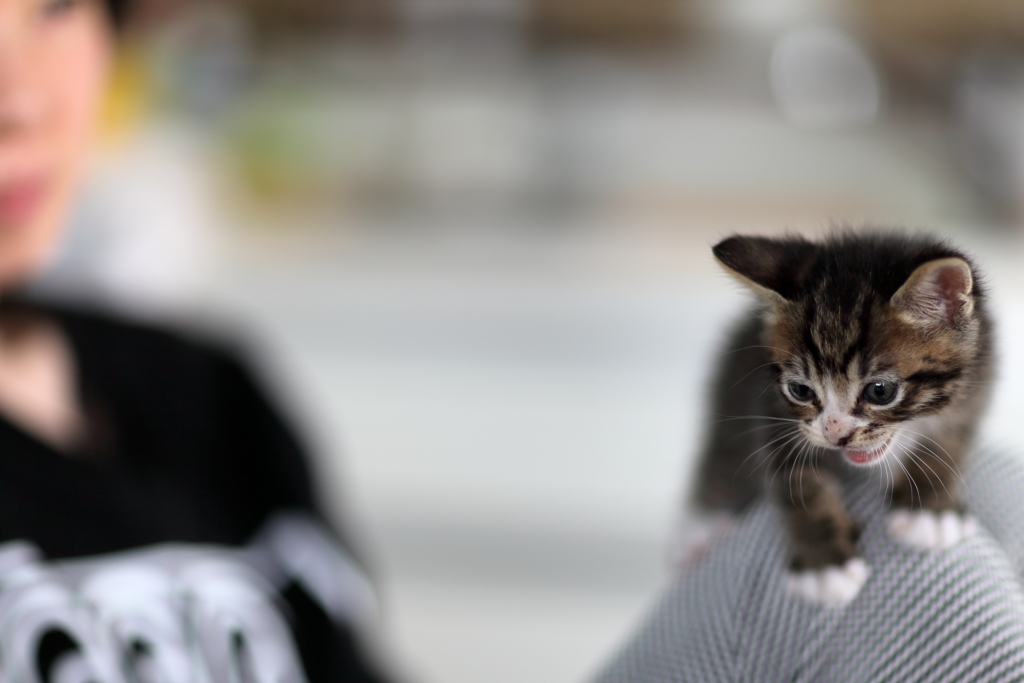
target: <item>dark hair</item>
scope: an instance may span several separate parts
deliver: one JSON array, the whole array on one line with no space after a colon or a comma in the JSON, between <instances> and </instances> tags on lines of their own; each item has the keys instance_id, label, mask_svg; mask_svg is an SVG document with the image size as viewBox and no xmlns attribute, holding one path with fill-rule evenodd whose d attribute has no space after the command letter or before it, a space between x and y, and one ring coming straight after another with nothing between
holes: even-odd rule
<instances>
[{"instance_id":1,"label":"dark hair","mask_svg":"<svg viewBox=\"0 0 1024 683\"><path fill-rule=\"evenodd\" d=\"M109 10L112 19L115 26L119 28L123 26L125 20L127 15L130 0L106 0L106 4Z\"/></svg>"}]
</instances>

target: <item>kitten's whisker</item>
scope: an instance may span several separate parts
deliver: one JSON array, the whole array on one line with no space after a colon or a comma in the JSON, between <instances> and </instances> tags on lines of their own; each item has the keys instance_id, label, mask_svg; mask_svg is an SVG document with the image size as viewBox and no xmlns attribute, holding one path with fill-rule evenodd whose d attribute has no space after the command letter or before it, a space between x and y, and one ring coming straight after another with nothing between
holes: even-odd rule
<instances>
[{"instance_id":1,"label":"kitten's whisker","mask_svg":"<svg viewBox=\"0 0 1024 683\"><path fill-rule=\"evenodd\" d=\"M810 460L813 472L816 478L819 483L823 483L820 476L820 473L817 466L818 458L818 451L821 450L819 446L815 445L812 445L812 454L813 456ZM806 442L809 444L811 442Z\"/></svg>"},{"instance_id":2,"label":"kitten's whisker","mask_svg":"<svg viewBox=\"0 0 1024 683\"><path fill-rule=\"evenodd\" d=\"M729 354L736 353L747 350L758 348L770 349L779 351L792 357L799 362L801 359L798 355L775 346L765 345L752 345L745 347L731 350L727 352Z\"/></svg>"},{"instance_id":3,"label":"kitten's whisker","mask_svg":"<svg viewBox=\"0 0 1024 683\"><path fill-rule=\"evenodd\" d=\"M879 482L879 489L875 497L882 497L883 491L888 489L892 473L890 464L887 458L883 460L884 469L880 469Z\"/></svg>"},{"instance_id":4,"label":"kitten's whisker","mask_svg":"<svg viewBox=\"0 0 1024 683\"><path fill-rule=\"evenodd\" d=\"M910 486L912 487L911 492L911 508L913 505L913 498L915 490L916 490L919 502L923 505L923 498L917 485L914 479L911 475L909 471L901 461L897 459L896 462L904 472ZM900 446L906 454L907 451L907 447L901 443Z\"/></svg>"},{"instance_id":5,"label":"kitten's whisker","mask_svg":"<svg viewBox=\"0 0 1024 683\"><path fill-rule=\"evenodd\" d=\"M737 469L734 477L738 474L744 464L758 453L781 439L786 439L782 443L777 446L761 459L760 461L748 475L751 476L757 472L763 465L771 461L776 453L801 435L798 430L793 432L784 434L768 443L761 446L745 458ZM773 472L769 485L774 481L775 472Z\"/></svg>"},{"instance_id":6,"label":"kitten's whisker","mask_svg":"<svg viewBox=\"0 0 1024 683\"><path fill-rule=\"evenodd\" d=\"M790 472L790 500L795 506L797 503L793 495L793 475L796 471L800 485L800 506L807 512L807 500L804 496L804 463L808 462L810 456L811 442L806 440L799 445L794 459L793 468Z\"/></svg>"},{"instance_id":7,"label":"kitten's whisker","mask_svg":"<svg viewBox=\"0 0 1024 683\"><path fill-rule=\"evenodd\" d=\"M762 463L770 461L777 452L791 443L793 439L791 439L784 442L771 451ZM774 469L769 484L770 487L773 483L776 475L781 467ZM789 451L779 464L781 466L789 459L793 451ZM799 437L799 433L793 435L793 438Z\"/></svg>"},{"instance_id":8,"label":"kitten's whisker","mask_svg":"<svg viewBox=\"0 0 1024 683\"><path fill-rule=\"evenodd\" d=\"M875 342L867 354L862 355L862 358L870 358L874 356L877 349L884 339L884 337L879 337Z\"/></svg>"},{"instance_id":9,"label":"kitten's whisker","mask_svg":"<svg viewBox=\"0 0 1024 683\"><path fill-rule=\"evenodd\" d=\"M943 447L941 443L924 433L913 430L905 426L901 425L899 429L906 432L919 436L935 444L947 456L951 457L947 450Z\"/></svg>"},{"instance_id":10,"label":"kitten's whisker","mask_svg":"<svg viewBox=\"0 0 1024 683\"><path fill-rule=\"evenodd\" d=\"M774 484L774 480L779 471L785 463L789 460L793 453L790 449L777 465L777 467L773 470L772 475L769 481L769 488ZM776 447L769 455L766 461L770 460L774 455L793 441L790 439ZM799 432L793 437L799 436Z\"/></svg>"},{"instance_id":11,"label":"kitten's whisker","mask_svg":"<svg viewBox=\"0 0 1024 683\"><path fill-rule=\"evenodd\" d=\"M760 398L772 385L776 384L779 380L779 378L778 378L771 380L773 381L766 385L764 389L760 392L759 397Z\"/></svg>"},{"instance_id":12,"label":"kitten's whisker","mask_svg":"<svg viewBox=\"0 0 1024 683\"><path fill-rule=\"evenodd\" d=\"M802 462L802 466L810 470L820 484L821 481L816 472L812 450L812 444L806 440L801 446Z\"/></svg>"},{"instance_id":13,"label":"kitten's whisker","mask_svg":"<svg viewBox=\"0 0 1024 683\"><path fill-rule=\"evenodd\" d=\"M789 474L790 498L794 505L796 504L793 492L793 477L794 473L797 473L798 479L802 477L801 458L802 448L798 447L796 451L794 451L794 460ZM801 504L806 512L806 505L802 493L802 484L801 486Z\"/></svg>"},{"instance_id":14,"label":"kitten's whisker","mask_svg":"<svg viewBox=\"0 0 1024 683\"><path fill-rule=\"evenodd\" d=\"M762 368L770 366L775 365L774 361L770 361L754 368L747 373L728 388L727 391L733 389L753 374Z\"/></svg>"},{"instance_id":15,"label":"kitten's whisker","mask_svg":"<svg viewBox=\"0 0 1024 683\"><path fill-rule=\"evenodd\" d=\"M796 464L795 462L790 466L788 479L789 483L789 492L790 502L794 505L796 505L793 490L793 475L796 470Z\"/></svg>"},{"instance_id":16,"label":"kitten's whisker","mask_svg":"<svg viewBox=\"0 0 1024 683\"><path fill-rule=\"evenodd\" d=\"M924 466L932 473L942 486L946 494L952 496L941 477L937 473L926 461L922 456L913 452L912 449L908 449L906 452L914 461ZM933 491L937 496L937 490L935 487L931 477L927 477L933 489Z\"/></svg>"},{"instance_id":17,"label":"kitten's whisker","mask_svg":"<svg viewBox=\"0 0 1024 683\"><path fill-rule=\"evenodd\" d=\"M897 464L905 474L909 483L913 486L913 481L909 474L909 472L903 464L900 457L893 458ZM905 452L905 446L897 440L893 440L893 447L899 447L904 454ZM913 492L911 492L911 506L913 502ZM895 480L893 483L893 487L895 487Z\"/></svg>"},{"instance_id":18,"label":"kitten's whisker","mask_svg":"<svg viewBox=\"0 0 1024 683\"><path fill-rule=\"evenodd\" d=\"M724 416L717 420L714 420L713 423L717 423L736 420L750 420L757 419L793 423L801 422L801 420L792 418L785 418L762 415L746 415L744 416Z\"/></svg>"},{"instance_id":19,"label":"kitten's whisker","mask_svg":"<svg viewBox=\"0 0 1024 683\"><path fill-rule=\"evenodd\" d=\"M916 442L917 445L930 453L940 462L944 465L963 483L965 483L959 472L959 468L951 455L937 440L925 434L904 427L900 427L900 429L907 432L929 440L945 454L946 458L941 457L940 455L924 444Z\"/></svg>"},{"instance_id":20,"label":"kitten's whisker","mask_svg":"<svg viewBox=\"0 0 1024 683\"><path fill-rule=\"evenodd\" d=\"M803 442L793 454L793 462L789 474L790 501L796 505L793 489L793 476L795 472L798 478L798 482L800 487L800 504L804 511L807 511L805 498L803 494L803 457L807 443Z\"/></svg>"},{"instance_id":21,"label":"kitten's whisker","mask_svg":"<svg viewBox=\"0 0 1024 683\"><path fill-rule=\"evenodd\" d=\"M763 425L751 428L735 434L729 437L728 441L732 441L740 437L751 433L757 431L769 429L784 429L788 427L788 425L769 424L771 425Z\"/></svg>"},{"instance_id":22,"label":"kitten's whisker","mask_svg":"<svg viewBox=\"0 0 1024 683\"><path fill-rule=\"evenodd\" d=\"M766 461L770 461L775 455L778 451L787 446L789 442L786 443L779 446L770 453ZM778 465L783 465L791 456L792 452L790 451L782 460ZM781 467L773 471L770 483L774 481L774 478L778 471Z\"/></svg>"},{"instance_id":23,"label":"kitten's whisker","mask_svg":"<svg viewBox=\"0 0 1024 683\"><path fill-rule=\"evenodd\" d=\"M729 437L728 441L733 441L736 439L754 432L761 431L767 429L777 429L780 427L777 425L765 425L767 426L762 426L751 428L735 434Z\"/></svg>"},{"instance_id":24,"label":"kitten's whisker","mask_svg":"<svg viewBox=\"0 0 1024 683\"><path fill-rule=\"evenodd\" d=\"M767 448L780 439L784 438L791 435L787 433L760 446L750 453L740 464L737 468L737 473L746 463L746 462L759 453ZM772 453L774 453L773 449Z\"/></svg>"},{"instance_id":25,"label":"kitten's whisker","mask_svg":"<svg viewBox=\"0 0 1024 683\"><path fill-rule=\"evenodd\" d=\"M885 503L886 509L891 509L894 497L894 493L896 482L896 475L892 467L892 463L886 458L886 464L888 471L888 480L887 497ZM903 465L897 459L897 463L901 466Z\"/></svg>"},{"instance_id":26,"label":"kitten's whisker","mask_svg":"<svg viewBox=\"0 0 1024 683\"><path fill-rule=\"evenodd\" d=\"M881 496L882 492L883 479L880 473L878 479L879 488L876 493L876 497ZM888 467L887 459L883 459L883 463Z\"/></svg>"},{"instance_id":27,"label":"kitten's whisker","mask_svg":"<svg viewBox=\"0 0 1024 683\"><path fill-rule=\"evenodd\" d=\"M947 470L957 478L962 484L967 485L955 465L948 462L925 445L918 443L917 446L923 449L933 456L937 462L945 466ZM924 458L919 452L918 457Z\"/></svg>"},{"instance_id":28,"label":"kitten's whisker","mask_svg":"<svg viewBox=\"0 0 1024 683\"><path fill-rule=\"evenodd\" d=\"M920 436L930 441L936 445L946 456L952 457L940 443L933 438L923 433L912 430L905 426L900 425L899 429L915 435Z\"/></svg>"},{"instance_id":29,"label":"kitten's whisker","mask_svg":"<svg viewBox=\"0 0 1024 683\"><path fill-rule=\"evenodd\" d=\"M893 472L893 466L891 462L889 462L889 458L887 458L883 461L886 467L886 492L889 496L889 500L885 503L887 508L892 505L892 489L895 484L896 476Z\"/></svg>"},{"instance_id":30,"label":"kitten's whisker","mask_svg":"<svg viewBox=\"0 0 1024 683\"><path fill-rule=\"evenodd\" d=\"M791 432L787 431L778 437L762 445L745 458L737 469L740 469L746 462L748 460L760 451L789 436L795 437L800 435L800 431L794 428ZM777 449L776 449L771 452L774 453Z\"/></svg>"},{"instance_id":31,"label":"kitten's whisker","mask_svg":"<svg viewBox=\"0 0 1024 683\"><path fill-rule=\"evenodd\" d=\"M966 487L966 483L961 475L955 462L945 449L938 442L924 434L907 429L906 431L920 436L929 439L947 455L948 461L926 445L916 440L914 445L930 454L938 463L940 463ZM919 453L915 456L924 464L924 456ZM939 476L933 469L932 471L937 477Z\"/></svg>"},{"instance_id":32,"label":"kitten's whisker","mask_svg":"<svg viewBox=\"0 0 1024 683\"><path fill-rule=\"evenodd\" d=\"M814 456L811 442L805 441L802 446L803 455L801 476L804 470L809 464L813 477L814 475L819 484L823 484L814 466ZM806 500L803 494L803 482L801 479L801 499L803 507L806 511Z\"/></svg>"}]
</instances>

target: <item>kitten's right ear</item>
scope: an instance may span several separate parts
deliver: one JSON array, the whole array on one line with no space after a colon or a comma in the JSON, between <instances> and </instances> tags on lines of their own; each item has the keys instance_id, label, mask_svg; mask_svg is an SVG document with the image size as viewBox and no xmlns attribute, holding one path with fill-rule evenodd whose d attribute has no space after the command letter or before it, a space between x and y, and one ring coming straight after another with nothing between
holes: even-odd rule
<instances>
[{"instance_id":1,"label":"kitten's right ear","mask_svg":"<svg viewBox=\"0 0 1024 683\"><path fill-rule=\"evenodd\" d=\"M945 323L957 326L973 314L973 300L974 280L970 266L963 258L951 257L926 262L917 268L891 299L892 306L906 321L922 324Z\"/></svg>"},{"instance_id":2,"label":"kitten's right ear","mask_svg":"<svg viewBox=\"0 0 1024 683\"><path fill-rule=\"evenodd\" d=\"M799 279L804 269L817 249L816 245L801 238L775 239L760 237L732 236L713 247L713 253L724 269L768 303L779 303L795 300L799 291Z\"/></svg>"}]
</instances>

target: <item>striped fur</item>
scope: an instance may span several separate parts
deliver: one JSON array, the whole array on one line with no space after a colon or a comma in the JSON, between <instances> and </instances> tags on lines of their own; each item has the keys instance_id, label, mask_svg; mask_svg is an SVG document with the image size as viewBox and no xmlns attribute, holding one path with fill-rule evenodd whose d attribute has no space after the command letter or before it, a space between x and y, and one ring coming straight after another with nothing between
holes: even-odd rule
<instances>
[{"instance_id":1,"label":"striped fur","mask_svg":"<svg viewBox=\"0 0 1024 683\"><path fill-rule=\"evenodd\" d=\"M718 244L713 252L725 269L758 295L759 305L731 334L713 388L713 414L695 497L701 508L738 511L750 504L767 484L788 521L793 569L817 569L842 563L857 555L858 529L837 492L844 465L880 467L896 506L934 510L960 509L959 470L985 402L991 371L991 324L985 310L984 286L969 258L944 242L921 235L842 232L816 243L797 237L780 239L734 236Z\"/></svg>"}]
</instances>

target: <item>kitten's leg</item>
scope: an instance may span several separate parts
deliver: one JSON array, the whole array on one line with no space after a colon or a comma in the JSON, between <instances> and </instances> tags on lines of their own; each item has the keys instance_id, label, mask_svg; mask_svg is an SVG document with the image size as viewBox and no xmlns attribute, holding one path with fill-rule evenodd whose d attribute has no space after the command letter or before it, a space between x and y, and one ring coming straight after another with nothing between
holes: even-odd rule
<instances>
[{"instance_id":1,"label":"kitten's leg","mask_svg":"<svg viewBox=\"0 0 1024 683\"><path fill-rule=\"evenodd\" d=\"M705 440L700 464L694 480L688 506L679 524L671 553L673 565L684 566L702 555L715 539L729 529L735 516L744 509L761 493L766 472L765 462L774 446L768 442L785 436L780 429L789 427L789 423L778 421L772 405L764 399L766 392L771 398L774 375L770 369L770 359L760 340L761 320L751 314L729 335L712 381Z\"/></svg>"},{"instance_id":2,"label":"kitten's leg","mask_svg":"<svg viewBox=\"0 0 1024 683\"><path fill-rule=\"evenodd\" d=\"M890 514L889 527L891 535L903 544L923 549L941 549L948 548L977 533L978 527L976 521L966 513L960 495L959 460L966 445L960 440L946 434L946 438L928 442L924 445L911 445L903 462L906 471L894 487L893 494L894 511Z\"/></svg>"},{"instance_id":3,"label":"kitten's leg","mask_svg":"<svg viewBox=\"0 0 1024 683\"><path fill-rule=\"evenodd\" d=\"M772 492L783 513L790 543L790 573L787 583L789 590L810 601L828 606L843 606L855 598L868 576L868 567L859 555L856 545L859 535L859 528L846 510L834 478L826 472L816 472L807 467L784 461L776 470Z\"/></svg>"},{"instance_id":4,"label":"kitten's leg","mask_svg":"<svg viewBox=\"0 0 1024 683\"><path fill-rule=\"evenodd\" d=\"M771 385L776 377L770 368L770 357L761 343L761 320L752 315L733 331L720 358L713 380L705 443L691 499L699 511L706 513L722 512L734 514L741 511L760 494L765 470L763 466L770 452L767 442L778 436L780 427L790 423L777 421L780 416L769 398L774 398Z\"/></svg>"}]
</instances>

